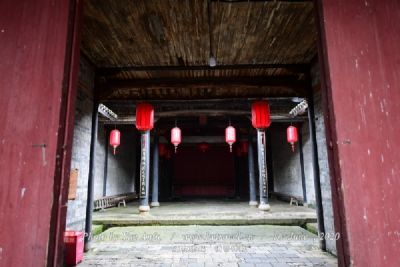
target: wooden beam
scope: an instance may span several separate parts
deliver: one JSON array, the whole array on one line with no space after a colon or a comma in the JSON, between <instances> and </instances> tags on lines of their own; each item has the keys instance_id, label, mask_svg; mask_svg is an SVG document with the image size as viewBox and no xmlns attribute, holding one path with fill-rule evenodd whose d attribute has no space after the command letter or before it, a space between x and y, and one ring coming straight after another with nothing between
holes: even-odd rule
<instances>
[{"instance_id":1,"label":"wooden beam","mask_svg":"<svg viewBox=\"0 0 400 267\"><path fill-rule=\"evenodd\" d=\"M162 112L157 112L155 115L155 119L156 121L162 118L188 117L194 117L202 115L213 116L241 116L250 118L251 111L243 111L237 110L239 111L227 110L178 110L180 111ZM304 121L308 118L304 116L300 116L293 118L287 114L276 114L271 116L271 121L280 121L285 122L283 121L298 122ZM132 115L130 116L121 116L115 121L110 121L105 119L101 119L101 122L105 124L135 124L136 120L136 116Z\"/></svg>"},{"instance_id":2,"label":"wooden beam","mask_svg":"<svg viewBox=\"0 0 400 267\"><path fill-rule=\"evenodd\" d=\"M220 77L198 78L188 78L176 79L178 78L170 79L161 78L155 79L141 79L119 80L112 80L104 83L100 87L107 88L142 88L147 89L170 88L176 88L189 87L193 88L200 87L220 87L242 86L247 87L251 86L258 87L262 86L291 87L306 87L306 84L304 80L300 80L297 75L292 75L288 76L278 76L272 77L268 76L256 77Z\"/></svg>"},{"instance_id":3,"label":"wooden beam","mask_svg":"<svg viewBox=\"0 0 400 267\"><path fill-rule=\"evenodd\" d=\"M306 84L304 80L300 80L297 75L289 75L291 76L273 77L264 76L262 77L235 77L223 78L219 77L183 79L167 79L163 78L155 79L141 79L119 80L112 80L98 85L99 95L100 99L106 99L110 97L115 90L124 89L128 90L133 89L145 89L149 90L160 89L179 89L183 88L188 89L199 89L204 88L217 89L237 89L248 90L266 87L275 88L283 88L293 90L293 93L296 93L300 95L306 94Z\"/></svg>"},{"instance_id":4,"label":"wooden beam","mask_svg":"<svg viewBox=\"0 0 400 267\"><path fill-rule=\"evenodd\" d=\"M218 98L213 98L205 100L203 99L193 99L185 100L185 103L189 102L194 104L215 103L230 103L233 101L241 103L250 103L257 100L265 100L271 102L292 101L293 97L279 97L247 98L240 97L232 98L220 98L216 97ZM149 99L145 101L155 104L161 104L172 105L183 102L181 100L172 99L154 100ZM120 104L127 105L134 105L138 102L135 100L128 99L124 100L110 100L103 103L110 105Z\"/></svg>"},{"instance_id":5,"label":"wooden beam","mask_svg":"<svg viewBox=\"0 0 400 267\"><path fill-rule=\"evenodd\" d=\"M228 64L224 65L218 65L214 67L210 67L209 65L196 65L188 66L180 65L170 66L166 65L150 66L130 66L98 68L95 72L101 76L108 76L115 75L121 72L132 72L171 71L193 71L200 70L198 71L206 70L210 71L219 70L230 70L253 69L284 69L288 71L299 73L305 73L309 68L309 64Z\"/></svg>"},{"instance_id":6,"label":"wooden beam","mask_svg":"<svg viewBox=\"0 0 400 267\"><path fill-rule=\"evenodd\" d=\"M175 117L187 117L204 115L211 116L222 116L226 115L235 116L245 116L250 115L251 112L248 110L225 110L203 109L199 109L197 110L183 110L171 111L157 112L156 117L160 118Z\"/></svg>"},{"instance_id":7,"label":"wooden beam","mask_svg":"<svg viewBox=\"0 0 400 267\"><path fill-rule=\"evenodd\" d=\"M278 2L295 3L305 3L314 1L312 0L210 0L213 2L229 3L233 3L250 2Z\"/></svg>"}]
</instances>

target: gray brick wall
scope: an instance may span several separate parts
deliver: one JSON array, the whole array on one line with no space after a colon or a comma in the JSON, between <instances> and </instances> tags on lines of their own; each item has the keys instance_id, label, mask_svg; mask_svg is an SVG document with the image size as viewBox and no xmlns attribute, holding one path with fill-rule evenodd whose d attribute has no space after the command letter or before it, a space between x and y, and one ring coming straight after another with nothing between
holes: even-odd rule
<instances>
[{"instance_id":1,"label":"gray brick wall","mask_svg":"<svg viewBox=\"0 0 400 267\"><path fill-rule=\"evenodd\" d=\"M323 111L323 105L321 97L321 90L317 87L320 86L320 77L319 68L318 64L315 64L312 70L313 86L319 89L314 91L314 101L315 119L318 155L319 167L320 173L321 191L323 208L324 216L324 220L325 232L329 234L335 234L334 223L334 219L332 203L332 197L330 179L329 165L328 161L325 128L324 116ZM328 251L336 255L336 241L332 239L327 239L326 244Z\"/></svg>"},{"instance_id":2,"label":"gray brick wall","mask_svg":"<svg viewBox=\"0 0 400 267\"><path fill-rule=\"evenodd\" d=\"M85 217L87 198L87 183L89 168L90 149L93 103L93 93L94 70L83 58L80 63L79 79L75 111L75 117L74 132L72 154L71 169L78 169L77 191L76 200L68 200L67 219L67 229L83 231L85 227Z\"/></svg>"},{"instance_id":3,"label":"gray brick wall","mask_svg":"<svg viewBox=\"0 0 400 267\"><path fill-rule=\"evenodd\" d=\"M104 125L101 123L99 123L97 136L96 147L95 163L94 182L94 199L97 199L103 197L103 187L104 175L105 155L105 151L106 147L108 150L108 137L106 138L105 134Z\"/></svg>"},{"instance_id":4,"label":"gray brick wall","mask_svg":"<svg viewBox=\"0 0 400 267\"><path fill-rule=\"evenodd\" d=\"M314 94L315 116L316 131L318 152L318 157L320 173L321 191L322 201L324 214L324 218L325 232L329 234L334 235L335 231L334 226L334 221L332 203L332 198L329 169L327 151L325 129L321 98L321 92L319 91ZM327 239L326 243L328 251L336 255L336 241L332 239Z\"/></svg>"},{"instance_id":5,"label":"gray brick wall","mask_svg":"<svg viewBox=\"0 0 400 267\"><path fill-rule=\"evenodd\" d=\"M274 126L271 130L272 159L273 163L274 188L274 192L297 197L302 198L303 194L302 187L302 181L300 160L298 146L293 154L292 150L286 140L286 129L290 124L279 124L281 125Z\"/></svg>"},{"instance_id":6,"label":"gray brick wall","mask_svg":"<svg viewBox=\"0 0 400 267\"><path fill-rule=\"evenodd\" d=\"M71 169L78 169L77 194L75 200L68 200L67 219L67 229L79 231L84 231L85 225L87 198L87 191L89 168L93 104L94 76L94 68L82 57L80 65L77 96L75 110L75 117L74 132L72 154ZM133 125L125 126L121 126L121 145L118 149L118 153L114 156L108 143L108 137L105 132L105 128L103 124L99 122L98 133L96 143L95 167L94 172L94 200L103 196L104 166L106 149L108 149L108 164L107 195L112 195L134 191L134 183L136 160L136 142L139 137Z\"/></svg>"},{"instance_id":7,"label":"gray brick wall","mask_svg":"<svg viewBox=\"0 0 400 267\"><path fill-rule=\"evenodd\" d=\"M113 155L112 147L108 146L108 136L105 138L105 131L103 126L99 127L98 140L98 147L96 155L96 169L100 171L96 176L94 191L95 199L103 196L104 169L105 153L105 145L107 145L108 153L107 184L106 195L113 195L130 192L135 192L134 183L136 175L136 160L137 152L136 147L139 136L134 125L129 125L127 126L117 126L121 133L121 144L117 149L116 155Z\"/></svg>"},{"instance_id":8,"label":"gray brick wall","mask_svg":"<svg viewBox=\"0 0 400 267\"><path fill-rule=\"evenodd\" d=\"M309 130L309 124L308 122L304 122L301 128L302 131L303 149L304 167L305 171L306 191L307 199L307 203L311 206L315 207L315 195L314 180L314 176L312 162L312 147L310 135Z\"/></svg>"},{"instance_id":9,"label":"gray brick wall","mask_svg":"<svg viewBox=\"0 0 400 267\"><path fill-rule=\"evenodd\" d=\"M283 125L273 127L271 134L271 139L273 159L274 192L292 196L302 197L301 174L298 146L295 153L292 153L286 141L286 128L288 125ZM325 232L333 235L335 233L333 215L329 167L328 162L326 142L325 129L320 89L314 93L314 103L318 158L319 165L322 196L322 201L324 213L324 218ZM307 202L313 207L315 207L315 197L314 180L312 164L312 149L308 122L304 122L302 126L304 167L306 182L306 186ZM327 250L336 255L336 241L332 239L327 239ZM315 77L319 75L317 71L314 71L314 83L319 84L319 79Z\"/></svg>"}]
</instances>

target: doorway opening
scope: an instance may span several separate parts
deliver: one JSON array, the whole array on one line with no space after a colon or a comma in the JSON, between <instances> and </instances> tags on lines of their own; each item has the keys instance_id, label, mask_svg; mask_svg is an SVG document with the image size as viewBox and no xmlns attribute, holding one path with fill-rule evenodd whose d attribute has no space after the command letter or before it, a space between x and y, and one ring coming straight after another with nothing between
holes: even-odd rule
<instances>
[{"instance_id":1,"label":"doorway opening","mask_svg":"<svg viewBox=\"0 0 400 267\"><path fill-rule=\"evenodd\" d=\"M257 166L256 136L250 120L252 102L260 100L270 103L272 123L266 135L268 183L268 198L287 203L304 205L315 223L318 214L319 228L334 233L332 205L323 120L320 97L320 87L317 54L317 33L314 18L313 2L226 1L146 2L128 3L85 1L84 6L80 75L72 168L78 170L78 190L75 198L68 203L67 227L80 230L88 227L87 215L96 217L95 222L109 220L107 212L92 214L82 212L87 203L101 203L113 198L113 205L136 203L140 185L141 133L135 129L135 108L138 103L150 103L154 106L155 126L150 138L170 147L170 129L177 124L182 129L183 139L178 148L178 153L159 158L159 197L162 209L165 202L198 198L214 198L235 199L249 204L249 156L235 150L244 141L253 143L255 162ZM224 130L230 123L237 129L238 136L232 154L224 140ZM297 126L300 141L293 153L286 141L286 128L291 125ZM115 156L107 144L111 129L121 130L121 143ZM91 153L95 159L91 169L95 169L92 186L88 186L86 178L90 173L88 161ZM100 103L107 107L117 118L97 113L96 106ZM306 111L291 114L305 99L314 112ZM335 239L328 243L328 251L335 253ZM256 165L254 175L258 178L259 172ZM260 184L256 178L255 186L258 191ZM120 216L129 216L129 212L122 212ZM90 139L96 151L90 149ZM217 61L210 64L210 57ZM151 178L148 187L153 187ZM149 198L155 193L150 190ZM97 136L91 138L94 130ZM122 196L126 201L120 204ZM207 148L199 148L206 143ZM98 210L109 208L100 206Z\"/></svg>"}]
</instances>

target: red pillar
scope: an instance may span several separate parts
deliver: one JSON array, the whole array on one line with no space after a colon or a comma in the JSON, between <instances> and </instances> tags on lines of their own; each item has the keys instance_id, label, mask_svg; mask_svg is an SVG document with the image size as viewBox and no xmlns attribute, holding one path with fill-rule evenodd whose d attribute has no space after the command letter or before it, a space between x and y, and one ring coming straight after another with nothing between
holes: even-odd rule
<instances>
[{"instance_id":1,"label":"red pillar","mask_svg":"<svg viewBox=\"0 0 400 267\"><path fill-rule=\"evenodd\" d=\"M400 164L399 159L400 137L400 54L398 50L400 42L400 0L325 0L318 3L322 41L321 45L323 68L324 99L326 108L329 152L331 166L333 194L335 202L336 228L342 232L342 238L338 243L338 253L345 257L340 258L341 265L366 266L400 266L400 259L398 255L400 250L400 202L399 198L400 186Z\"/></svg>"}]
</instances>

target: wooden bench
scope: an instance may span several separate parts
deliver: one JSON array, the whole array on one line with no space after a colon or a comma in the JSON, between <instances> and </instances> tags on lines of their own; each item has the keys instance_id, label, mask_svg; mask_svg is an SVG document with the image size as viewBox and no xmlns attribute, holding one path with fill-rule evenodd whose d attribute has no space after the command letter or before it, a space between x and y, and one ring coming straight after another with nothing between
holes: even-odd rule
<instances>
[{"instance_id":1,"label":"wooden bench","mask_svg":"<svg viewBox=\"0 0 400 267\"><path fill-rule=\"evenodd\" d=\"M133 200L137 198L137 194L135 193L126 193L122 194L102 197L94 201L94 210L102 210L107 208L114 207L122 205L126 208L126 203Z\"/></svg>"}]
</instances>

